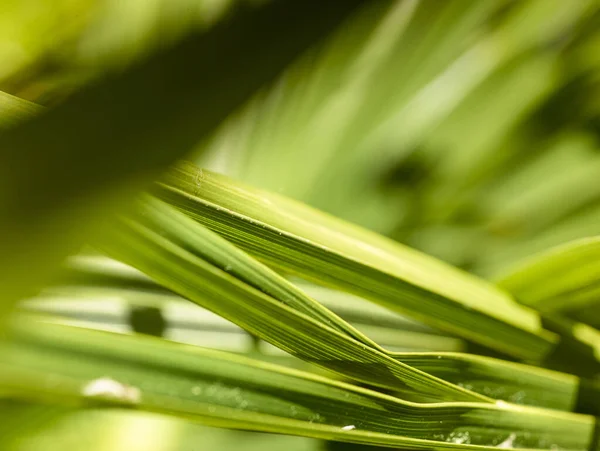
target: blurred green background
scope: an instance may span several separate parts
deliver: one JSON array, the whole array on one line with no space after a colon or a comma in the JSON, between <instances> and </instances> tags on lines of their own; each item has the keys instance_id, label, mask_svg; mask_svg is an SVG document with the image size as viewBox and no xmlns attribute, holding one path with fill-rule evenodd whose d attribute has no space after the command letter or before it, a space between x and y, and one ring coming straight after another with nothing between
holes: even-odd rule
<instances>
[{"instance_id":1,"label":"blurred green background","mask_svg":"<svg viewBox=\"0 0 600 451\"><path fill-rule=\"evenodd\" d=\"M280 78L229 119L209 139L198 142L198 164L303 201L325 211L388 236L475 273L492 279L522 258L556 244L600 233L600 3L592 0L405 0L370 2L326 40L298 59ZM239 0L5 0L0 3L0 90L45 106L58 105L84 85L127 66L193 30L208 28L239 3L258 3ZM23 416L39 419L28 424L29 439L14 444L14 449L38 451L61 443L61 449L151 451L217 449L254 450L264 449L311 450L325 446L316 440L212 429L164 418L128 412L53 412L24 407Z\"/></svg>"}]
</instances>

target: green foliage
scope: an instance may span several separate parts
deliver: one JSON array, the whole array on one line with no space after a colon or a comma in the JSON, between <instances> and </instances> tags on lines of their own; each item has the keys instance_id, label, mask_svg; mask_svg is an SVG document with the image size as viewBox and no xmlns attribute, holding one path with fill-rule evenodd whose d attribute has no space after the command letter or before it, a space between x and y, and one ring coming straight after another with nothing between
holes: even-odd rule
<instances>
[{"instance_id":1,"label":"green foliage","mask_svg":"<svg viewBox=\"0 0 600 451\"><path fill-rule=\"evenodd\" d=\"M184 0L115 1L63 0L52 5L33 0L0 5L0 287L0 444L10 451L77 450L257 449L353 448L597 450L600 385L599 235L600 5L597 0L450 1ZM252 432L219 432L206 426Z\"/></svg>"}]
</instances>

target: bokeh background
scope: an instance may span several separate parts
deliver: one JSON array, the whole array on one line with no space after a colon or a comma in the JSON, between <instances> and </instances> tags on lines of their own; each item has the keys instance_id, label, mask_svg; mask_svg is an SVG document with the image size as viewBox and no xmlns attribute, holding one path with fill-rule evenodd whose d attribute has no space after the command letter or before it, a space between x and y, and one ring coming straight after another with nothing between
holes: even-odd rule
<instances>
[{"instance_id":1,"label":"bokeh background","mask_svg":"<svg viewBox=\"0 0 600 451\"><path fill-rule=\"evenodd\" d=\"M275 82L224 123L213 137L198 143L198 164L299 200L390 237L487 278L496 278L510 265L535 252L574 239L600 233L600 2L591 0L402 0L371 2L327 39L301 57ZM239 3L260 3L238 0L3 0L0 4L0 90L45 106L58 105L81 87L111 72L119 71L193 30L208 28ZM37 430L32 425L22 449L37 451L61 443L62 449L150 451L217 449L227 450L284 449L288 451L322 449L324 445L316 440L212 429L164 418L131 413L83 412L55 416L40 408Z\"/></svg>"}]
</instances>

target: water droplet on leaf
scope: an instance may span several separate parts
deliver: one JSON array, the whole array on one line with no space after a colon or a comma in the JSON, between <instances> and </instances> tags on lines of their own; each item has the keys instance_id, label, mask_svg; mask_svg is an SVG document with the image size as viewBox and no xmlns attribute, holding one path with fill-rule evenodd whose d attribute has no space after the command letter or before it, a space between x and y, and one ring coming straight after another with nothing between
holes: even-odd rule
<instances>
[{"instance_id":1,"label":"water droplet on leaf","mask_svg":"<svg viewBox=\"0 0 600 451\"><path fill-rule=\"evenodd\" d=\"M464 432L461 431L457 432L451 432L446 439L446 442L449 442L459 444L470 444L471 440L469 432Z\"/></svg>"},{"instance_id":2,"label":"water droplet on leaf","mask_svg":"<svg viewBox=\"0 0 600 451\"><path fill-rule=\"evenodd\" d=\"M141 398L141 393L138 388L128 385L107 377L92 380L83 387L82 392L83 396L90 398L107 401L129 404L136 404L140 402Z\"/></svg>"},{"instance_id":3,"label":"water droplet on leaf","mask_svg":"<svg viewBox=\"0 0 600 451\"><path fill-rule=\"evenodd\" d=\"M511 433L506 439L497 445L497 448L504 448L506 449L513 448L513 444L516 438L516 434L515 433Z\"/></svg>"}]
</instances>

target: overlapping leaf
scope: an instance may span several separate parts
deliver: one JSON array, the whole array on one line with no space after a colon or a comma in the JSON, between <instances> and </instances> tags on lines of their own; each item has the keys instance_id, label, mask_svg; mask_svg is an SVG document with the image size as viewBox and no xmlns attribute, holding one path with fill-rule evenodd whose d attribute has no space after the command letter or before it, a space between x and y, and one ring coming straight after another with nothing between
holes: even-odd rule
<instances>
[{"instance_id":1,"label":"overlapping leaf","mask_svg":"<svg viewBox=\"0 0 600 451\"><path fill-rule=\"evenodd\" d=\"M0 356L0 377L4 390L16 397L41 399L64 405L133 408L163 413L219 426L300 435L342 441L411 449L466 449L474 445L488 446L490 450L494 447L583 450L589 448L594 422L592 417L500 404L447 403L424 405L404 402L392 397L319 377L207 349L178 345L150 338L132 337L59 325L22 318L12 327L12 342L3 346Z\"/></svg>"},{"instance_id":2,"label":"overlapping leaf","mask_svg":"<svg viewBox=\"0 0 600 451\"><path fill-rule=\"evenodd\" d=\"M401 393L408 398L422 401L471 399L490 402L485 396L570 411L576 407L579 381L576 377L493 359L454 353L400 353L388 351L281 277L215 234L157 200L146 199L138 213L121 221L114 234L109 235L101 244L108 252L141 270L168 288L230 320L259 337L303 359L357 380ZM69 277L63 283L94 283L142 293L151 291L166 294L165 290L127 268L104 266L107 270L89 265L71 268ZM442 380L458 384L452 387Z\"/></svg>"},{"instance_id":3,"label":"overlapping leaf","mask_svg":"<svg viewBox=\"0 0 600 451\"><path fill-rule=\"evenodd\" d=\"M142 201L141 209L130 218L123 217L111 232L107 232L99 244L107 253L140 270L168 288L237 324L248 331L292 354L352 378L380 387L417 394L424 400L463 400L491 402L488 398L460 388L401 363L371 347L371 341L319 304L313 301L272 271L221 237L160 201L148 198Z\"/></svg>"},{"instance_id":4,"label":"overlapping leaf","mask_svg":"<svg viewBox=\"0 0 600 451\"><path fill-rule=\"evenodd\" d=\"M426 323L521 359L539 361L552 349L557 340L556 336L542 328L537 312L518 305L509 295L493 286L423 254L284 198L245 186L221 176L198 169L192 165L182 165L154 190L158 196L253 255L273 266L361 296Z\"/></svg>"},{"instance_id":5,"label":"overlapping leaf","mask_svg":"<svg viewBox=\"0 0 600 451\"><path fill-rule=\"evenodd\" d=\"M54 312L74 319L88 312L98 324L104 322L103 318L112 322L124 322L115 313L122 310L111 307L117 297L125 305L159 308L167 315L166 320L170 328L182 322L201 329L213 323L206 320L207 311L192 305L129 266L103 256L80 255L68 260L64 271L52 287L45 290L45 295L26 306L37 311ZM461 351L467 347L462 340L401 316L354 296L299 280L292 280L293 284L317 301L375 341L391 350L440 351ZM71 302L79 298L86 300L79 305ZM112 300L103 307L100 303L103 299Z\"/></svg>"}]
</instances>

